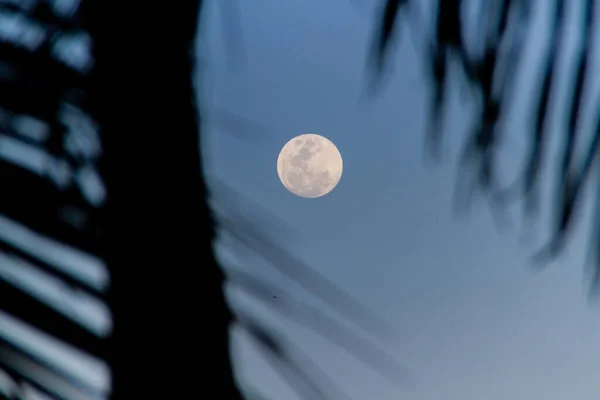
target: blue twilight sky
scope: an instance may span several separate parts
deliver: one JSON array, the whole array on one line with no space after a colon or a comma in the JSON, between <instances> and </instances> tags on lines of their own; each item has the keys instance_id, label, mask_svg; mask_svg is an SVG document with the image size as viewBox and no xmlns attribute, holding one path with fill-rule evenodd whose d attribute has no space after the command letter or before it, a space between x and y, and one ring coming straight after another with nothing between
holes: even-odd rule
<instances>
[{"instance_id":1,"label":"blue twilight sky","mask_svg":"<svg viewBox=\"0 0 600 400\"><path fill-rule=\"evenodd\" d=\"M586 304L584 278L588 225L582 223L567 254L540 274L528 269L528 257L548 234L547 226L537 230L536 241L523 245L518 209L510 210L515 227L499 233L487 206L477 203L466 219L459 219L451 212L456 156L462 134L469 126L470 110L459 102L454 88L446 130L446 159L440 167L430 168L424 163L422 142L426 120L427 90L418 31L413 35L403 28L392 62L393 71L382 93L373 102L364 101L366 55L378 1L314 0L262 1L239 1L244 57L232 47L233 57L225 50L224 37L235 32L236 22L231 20L223 28L223 8L209 1L200 53L206 62L201 84L206 122L205 152L208 171L294 228L291 235L280 240L285 249L298 256L398 327L401 335L389 352L413 372L415 383L409 387L394 386L332 346L292 322L270 316L271 320L334 378L352 398L385 400L400 399L422 400L591 399L600 396L600 380L596 379L600 362L600 315ZM317 133L332 139L344 157L344 172L338 187L327 196L313 200L297 198L286 191L278 180L276 169L277 152L291 137L303 133ZM243 334L236 332L233 339L240 378L264 389L274 400L298 399L256 353ZM520 76L522 90L507 126L509 132L503 153L507 183L518 172L530 92L535 88L536 64L530 63ZM262 124L261 135L233 127L226 133L216 121L219 108ZM530 61L542 50L549 12L543 8L538 11L527 53ZM268 274L269 267L248 255L229 251L228 257L259 273ZM430 17L422 13L414 28L425 32ZM569 30L572 43L577 21L570 18ZM232 294L238 302L250 304L252 300ZM570 67L567 51L565 66Z\"/></svg>"}]
</instances>

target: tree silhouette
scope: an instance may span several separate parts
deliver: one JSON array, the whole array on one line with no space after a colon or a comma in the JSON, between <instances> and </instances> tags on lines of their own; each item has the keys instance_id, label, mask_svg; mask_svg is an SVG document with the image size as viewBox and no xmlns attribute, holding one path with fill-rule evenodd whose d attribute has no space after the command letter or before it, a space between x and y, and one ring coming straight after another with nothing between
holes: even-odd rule
<instances>
[{"instance_id":1,"label":"tree silhouette","mask_svg":"<svg viewBox=\"0 0 600 400\"><path fill-rule=\"evenodd\" d=\"M207 379L202 390L212 391L217 398L239 398L230 367L227 329L231 318L221 290L223 276L211 250L215 226L208 208L199 155L198 128L191 59L200 2L195 0L178 7L124 7L116 2L67 2L33 1L2 3L2 16L17 26L2 40L3 75L2 88L3 126L6 130L2 162L3 192L0 209L6 218L2 243L7 264L2 271L0 302L9 322L23 323L109 366L113 384L92 384L75 368L66 368L58 357L45 356L33 340L23 342L13 335L1 335L0 364L12 381L22 386L6 396L20 396L29 386L60 399L94 398L112 393L111 398L183 398L191 393L189 383ZM53 299L32 284L23 285L29 278L26 267L39 274L39 270L72 302L93 302L108 315L107 306L113 314L106 326L95 330L80 321L64 299ZM90 259L99 276L108 272L109 278L86 281L64 265L72 253L83 253L77 259ZM32 132L17 132L17 119L33 120L46 131L32 141ZM77 35L88 54L78 55L76 45L66 43L70 35ZM91 199L86 186L92 181L94 176L100 198ZM188 367L194 361L212 366L206 371ZM155 30L155 23L162 20L170 30ZM98 145L96 151L84 151L91 140ZM82 67L75 68L84 56L91 58Z\"/></svg>"},{"instance_id":2,"label":"tree silhouette","mask_svg":"<svg viewBox=\"0 0 600 400\"><path fill-rule=\"evenodd\" d=\"M203 178L199 136L201 126L195 99L193 52L202 0L190 1L169 7L163 4L126 5L112 1L0 1L0 26L9 26L0 36L0 244L0 381L7 381L4 398L20 398L33 389L59 399L125 398L209 396L213 398L242 399L230 365L229 330L234 323L243 328L296 392L309 399L344 398L343 392L291 344L247 309L231 310L224 299L223 285L226 280L286 316L301 322L394 381L406 374L377 347L390 327L304 263L286 252L243 211L252 204L222 185L219 193L209 194ZM432 123L427 142L434 154L439 143L450 65L458 66L478 105L478 119L465 144L461 166L476 172L473 184L499 206L522 192L528 213L538 210L539 176L547 149L549 108L555 100L557 62L564 40L565 0L554 0L554 20L538 99L534 102L531 147L522 180L506 191L497 181L495 158L503 120L509 111L523 49L522 31L531 23L531 4L525 0L500 0L481 2L481 35L466 40L462 11L478 2L466 0L438 0L435 34L428 39L427 56L432 87ZM585 2L580 48L572 86L556 203L555 236L544 254L555 255L562 249L596 159L599 131L595 126L592 140L581 161L573 154L579 137L583 93L588 80L595 0ZM357 327L345 328L326 313L290 297L281 287L235 268L221 269L212 248L217 219L220 227ZM386 0L374 45L375 72L383 70L398 23L420 4L407 0ZM93 361L72 366L38 346L44 338L31 338L22 328L23 323L53 340L55 350L67 344ZM90 306L105 317L102 321L85 318ZM356 328L371 334L377 345L356 333Z\"/></svg>"}]
</instances>

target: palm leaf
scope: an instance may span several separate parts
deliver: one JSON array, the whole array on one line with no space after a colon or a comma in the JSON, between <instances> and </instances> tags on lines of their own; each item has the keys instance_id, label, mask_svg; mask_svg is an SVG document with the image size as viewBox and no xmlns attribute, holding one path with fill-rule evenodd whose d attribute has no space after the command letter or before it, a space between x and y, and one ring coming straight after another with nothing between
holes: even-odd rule
<instances>
[{"instance_id":1,"label":"palm leaf","mask_svg":"<svg viewBox=\"0 0 600 400\"><path fill-rule=\"evenodd\" d=\"M6 397L24 396L29 392L39 392L61 399L92 399L109 395L110 383L107 362L110 353L108 340L111 330L111 319L107 304L109 278L101 248L104 231L102 220L105 189L96 167L100 155L98 131L92 116L87 92L87 76L92 64L84 21L76 8L60 6L51 2L31 2L1 1L0 7L1 24L11 23L14 28L1 35L0 80L0 167L3 189L0 202L0 366L12 393L4 393ZM85 50L74 59L71 52L73 45ZM89 310L95 310L96 319L88 317ZM94 376L84 373L88 367Z\"/></svg>"},{"instance_id":2,"label":"palm leaf","mask_svg":"<svg viewBox=\"0 0 600 400\"><path fill-rule=\"evenodd\" d=\"M539 5L523 0L500 0L481 2L466 0L439 0L433 12L437 13L436 34L428 45L433 50L430 62L432 88L432 125L429 132L428 146L435 151L440 141L442 107L445 100L444 92L448 59L447 54L455 55L452 60L463 73L462 77L474 92L473 100L477 107L477 113L473 129L467 135L461 158L459 176L472 175L471 182L456 188L467 200L478 190L489 197L495 207L517 194L525 196L525 210L527 215L536 215L538 210L539 183L544 157L550 137L548 123L551 101L555 107L562 107L563 103L554 98L558 69L559 55L566 44L565 39L566 1L554 0L554 15L548 40L549 48L543 60L540 93L535 96L533 106L533 126L530 132L531 149L524 161L525 169L517 184L506 190L497 175L497 152L502 133L500 128L512 110L514 91L526 34L535 34L525 32L531 21L532 7ZM570 88L571 94L566 105L568 111L566 125L558 130L564 141L562 157L552 209L554 230L548 244L535 255L536 260L547 261L560 254L571 232L581 204L581 198L586 181L599 176L593 175L598 145L597 125L593 129L592 138L579 163L574 153L583 130L582 123L586 97L596 101L597 93L584 97L585 92L591 90L588 80L592 52L595 48L592 34L596 28L596 0L586 0L581 11L583 18L582 29L577 41L576 64ZM466 39L461 32L465 26L459 18L467 8L478 6L480 5L482 33ZM391 43L384 27L393 26L388 13L383 13L378 22L381 28L373 43ZM600 256L595 257L595 276L600 275ZM594 102L596 122L600 111ZM386 2L390 8L394 0Z\"/></svg>"}]
</instances>

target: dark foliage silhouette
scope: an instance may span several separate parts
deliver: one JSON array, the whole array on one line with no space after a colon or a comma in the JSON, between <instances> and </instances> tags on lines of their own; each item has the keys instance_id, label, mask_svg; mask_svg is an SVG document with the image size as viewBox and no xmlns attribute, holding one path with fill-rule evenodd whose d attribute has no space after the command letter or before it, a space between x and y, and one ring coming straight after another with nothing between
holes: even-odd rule
<instances>
[{"instance_id":1,"label":"dark foliage silhouette","mask_svg":"<svg viewBox=\"0 0 600 400\"><path fill-rule=\"evenodd\" d=\"M124 398L182 398L190 394L189 386L178 382L198 382L199 371L186 365L186 360L201 360L212 367L202 375L217 398L239 398L231 371L227 330L231 317L221 291L223 276L211 251L214 224L207 206L198 149L198 120L194 99L191 55L200 1L172 8L148 7L142 11L111 2L2 1L2 17L14 25L2 39L2 87L3 134L1 175L4 183L0 206L4 222L2 241L4 254L0 296L4 324L13 330L1 335L0 365L12 384L6 397L19 398L31 387L59 399ZM94 365L68 365L59 357L46 354L38 348L40 339L19 337L18 329L23 323L55 341L53 351L66 345ZM108 321L101 331L81 323L76 304L88 302L103 310ZM30 281L41 273L61 293L56 300ZM106 274L101 284L95 279L81 279L83 264L86 260L96 268L96 275ZM31 127L18 132L17 120L26 118L46 132L38 135ZM177 29L164 31L153 29L155 20L177 21ZM100 196L87 193L93 177ZM68 44L69 35L80 35L78 44ZM201 344L211 343L207 352ZM97 142L93 152L89 142Z\"/></svg>"},{"instance_id":2,"label":"dark foliage silhouette","mask_svg":"<svg viewBox=\"0 0 600 400\"><path fill-rule=\"evenodd\" d=\"M93 63L86 45L89 39L81 13L74 2L63 2L61 8L50 2L2 1L0 11L2 34L0 38L0 174L3 186L0 198L0 361L4 378L11 382L5 397L18 398L33 388L59 398L88 398L106 390L102 382L82 378L80 372L65 367L45 351L39 351L39 341L28 339L23 330L24 323L46 339L50 337L85 351L94 364L109 357L108 335L111 321L92 321L81 315L83 305L93 306L105 314L109 279L103 264L102 241L105 236L104 213L105 189L96 168L99 155L99 138L88 91L88 74ZM47 278L44 288L34 284L42 276Z\"/></svg>"},{"instance_id":3,"label":"dark foliage silhouette","mask_svg":"<svg viewBox=\"0 0 600 400\"><path fill-rule=\"evenodd\" d=\"M512 199L524 197L524 210L527 217L539 216L540 178L550 138L552 107L563 107L567 110L566 123L562 122L558 130L563 142L555 196L551 199L553 212L553 233L549 243L535 255L535 261L544 262L557 256L563 249L580 208L585 185L590 181L596 165L600 138L600 110L597 106L598 93L589 93L591 75L591 56L596 49L593 34L597 27L596 0L582 1L580 31L578 35L573 75L569 74L570 94L566 100L556 97L559 57L565 46L567 6L573 7L577 4L559 0L547 2L553 13L550 33L546 40L549 46L544 57L540 75L540 91L531 104L530 150L524 161L524 171L517 182L507 187L500 182L497 171L499 146L506 129L503 124L511 110L524 50L524 45L531 23L533 11L539 12L541 5L525 0L501 0L481 2L473 0L435 0L436 20L434 33L428 40L426 49L430 80L433 84L431 104L432 120L428 137L428 146L434 156L438 155L441 138L443 111L450 66L457 66L461 73L459 77L469 85L477 111L472 131L466 137L459 165L459 179L471 179L457 187L461 194L467 194L467 201L476 189L486 196L495 208L506 206ZM374 46L380 64L392 44L394 28L407 13L407 9L419 7L418 1L386 0L381 25ZM591 139L580 156L576 157L576 147L587 134L582 125L585 98L589 98L594 109ZM478 34L468 36L463 18L468 7L479 7ZM594 244L593 294L598 290L600 282L600 253ZM597 196L593 203L597 214L600 209ZM534 91L536 82L526 82ZM594 234L593 243L598 242L598 235Z\"/></svg>"}]
</instances>

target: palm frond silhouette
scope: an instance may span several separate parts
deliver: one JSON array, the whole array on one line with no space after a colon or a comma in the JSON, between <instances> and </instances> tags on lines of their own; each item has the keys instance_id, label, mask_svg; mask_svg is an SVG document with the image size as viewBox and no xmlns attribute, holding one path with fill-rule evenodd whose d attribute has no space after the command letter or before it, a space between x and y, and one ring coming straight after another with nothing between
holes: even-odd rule
<instances>
[{"instance_id":1,"label":"palm frond silhouette","mask_svg":"<svg viewBox=\"0 0 600 400\"><path fill-rule=\"evenodd\" d=\"M95 398L109 393L109 371L106 362L110 354L108 338L113 326L107 304L110 279L103 255L105 186L97 167L101 149L98 128L88 90L88 76L93 65L83 8L72 2L2 1L0 5L1 27L0 50L0 166L3 188L0 200L0 363L7 386L4 396L8 398L26 398L26 394L35 391L59 398Z\"/></svg>"},{"instance_id":2,"label":"palm frond silhouette","mask_svg":"<svg viewBox=\"0 0 600 400\"><path fill-rule=\"evenodd\" d=\"M567 74L570 93L567 99L557 98L560 54L565 48L567 6L574 7L574 3L556 0L540 5L524 0L501 0L482 2L467 0L436 0L434 8L437 12L434 33L428 41L427 57L432 88L431 110L432 116L428 137L429 149L433 156L438 156L441 140L443 111L449 66L455 66L462 72L459 76L470 88L477 111L472 130L466 136L459 164L459 178L471 177L468 182L462 182L457 188L466 200L477 190L488 198L493 207L504 206L513 199L523 198L525 216L532 217L539 215L540 180L551 134L550 118L555 108L567 109L566 121L561 121L557 131L562 140L562 153L556 185L556 196L552 199L553 233L547 245L534 256L535 262L547 262L563 250L580 209L584 188L595 172L600 134L600 111L597 106L598 92L591 93L591 57L596 48L593 35L597 27L596 0L582 1L580 30L576 40L575 66L572 74ZM530 33L534 12L541 13L546 6L552 10L549 33L544 39L548 45L543 58L538 82L526 82L532 93L529 134L530 150L526 156L522 175L514 184L507 187L500 182L497 171L499 147L506 132L505 122L515 106L515 93L522 65L525 40ZM386 0L380 30L374 45L380 63L392 44L394 36L392 27L401 20L400 5L407 3L405 7L417 6L416 1ZM480 10L478 34L467 36L464 18L467 9L478 6ZM582 126L586 99L592 104L594 124L590 132ZM600 252L594 249L594 267L592 293L597 291L600 280ZM577 145L587 136L592 137L580 156L576 154ZM539 93L534 90L539 82Z\"/></svg>"}]
</instances>

